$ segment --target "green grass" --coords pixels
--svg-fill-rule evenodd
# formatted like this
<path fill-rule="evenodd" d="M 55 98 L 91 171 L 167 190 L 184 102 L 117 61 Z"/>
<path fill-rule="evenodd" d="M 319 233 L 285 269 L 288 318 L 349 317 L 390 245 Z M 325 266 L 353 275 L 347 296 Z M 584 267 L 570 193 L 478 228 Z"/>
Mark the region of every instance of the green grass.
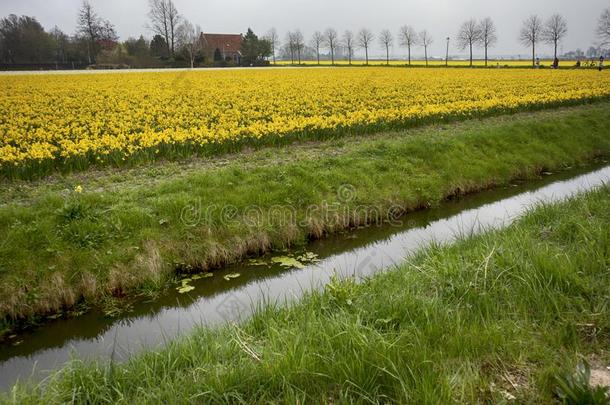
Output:
<path fill-rule="evenodd" d="M 603 399 L 603 391 L 589 389 L 583 376 L 569 377 L 583 359 L 599 370 L 610 360 L 608 353 L 610 337 L 609 293 L 610 275 L 610 186 L 559 204 L 539 206 L 509 228 L 460 241 L 450 246 L 432 246 L 402 265 L 359 284 L 349 280 L 335 280 L 322 291 L 310 293 L 302 301 L 291 306 L 263 307 L 246 323 L 197 331 L 157 352 L 146 352 L 121 365 L 75 362 L 41 386 L 16 386 L 5 400 L 19 403 L 60 402 L 101 403 L 407 403 L 464 403 L 505 402 L 511 396 L 521 403 L 547 403 L 559 400 L 560 396 Z"/>
<path fill-rule="evenodd" d="M 100 305 L 117 297 L 136 294 L 153 294 L 164 289 L 175 273 L 207 270 L 252 255 L 297 244 L 349 227 L 435 204 L 450 196 L 485 189 L 514 179 L 535 176 L 542 171 L 588 161 L 594 156 L 607 156 L 610 152 L 610 103 L 514 115 L 350 138 L 345 138 L 268 148 L 206 160 L 195 159 L 185 163 L 172 162 L 127 170 L 99 170 L 29 182 L 21 181 L 9 183 L 0 190 L 0 318 L 7 330 L 18 320 L 66 310 L 77 304 Z M 297 221 L 282 222 L 270 213 L 277 204 L 292 209 Z M 340 205 L 337 213 L 327 208 L 307 213 L 307 207 L 324 203 Z M 378 217 L 350 214 L 359 206 L 372 207 Z M 353 199 L 343 200 L 338 190 L 353 191 Z M 193 218 L 193 213 L 204 213 L 208 207 L 216 207 L 211 214 Z M 259 211 L 263 220 L 254 223 L 250 220 Z M 237 212 L 227 220 L 227 212 Z M 74 191 L 80 185 L 83 193 Z"/>

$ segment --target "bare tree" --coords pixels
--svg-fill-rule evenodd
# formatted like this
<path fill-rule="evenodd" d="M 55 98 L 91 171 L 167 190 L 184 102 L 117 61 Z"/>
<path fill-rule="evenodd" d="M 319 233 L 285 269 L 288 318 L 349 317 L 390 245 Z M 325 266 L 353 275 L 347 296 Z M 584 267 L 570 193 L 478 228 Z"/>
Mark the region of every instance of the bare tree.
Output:
<path fill-rule="evenodd" d="M 173 55 L 175 51 L 175 44 L 176 30 L 181 21 L 181 17 L 178 12 L 172 0 L 166 0 L 167 4 L 167 12 L 169 27 L 169 31 L 171 43 L 171 54 Z"/>
<path fill-rule="evenodd" d="M 610 45 L 610 8 L 603 11 L 598 20 L 598 24 L 596 30 L 596 34 L 600 42 L 600 46 Z"/>
<path fill-rule="evenodd" d="M 174 55 L 176 38 L 176 30 L 180 22 L 181 18 L 172 0 L 149 0 L 149 15 L 150 23 L 149 27 L 154 33 L 163 37 L 166 41 L 168 54 L 172 56 Z"/>
<path fill-rule="evenodd" d="M 200 26 L 193 26 L 188 20 L 184 20 L 176 29 L 176 39 L 178 47 L 184 50 L 189 57 L 191 70 L 194 67 L 194 62 L 198 52 L 202 49 L 202 34 Z"/>
<path fill-rule="evenodd" d="M 568 31 L 568 27 L 567 22 L 565 18 L 559 14 L 554 14 L 547 20 L 544 26 L 542 34 L 542 38 L 546 43 L 554 45 L 554 59 L 558 58 L 557 57 L 558 43 L 566 36 Z"/>
<path fill-rule="evenodd" d="M 481 21 L 479 25 L 480 35 L 480 41 L 484 48 L 485 60 L 485 66 L 488 66 L 488 49 L 496 44 L 498 39 L 497 37 L 495 24 L 491 18 L 487 17 Z"/>
<path fill-rule="evenodd" d="M 412 46 L 416 45 L 418 41 L 418 36 L 415 30 L 410 26 L 406 25 L 400 28 L 400 45 L 407 47 L 408 53 L 408 64 L 411 65 L 411 50 Z"/>
<path fill-rule="evenodd" d="M 289 31 L 286 36 L 286 45 L 290 54 L 291 60 L 291 64 L 294 64 L 296 52 L 296 46 L 295 35 L 294 33 Z"/>
<path fill-rule="evenodd" d="M 87 46 L 87 55 L 89 64 L 93 63 L 95 58 L 94 56 L 97 45 L 101 23 L 99 16 L 97 15 L 88 1 L 83 1 L 81 8 L 79 11 L 77 25 L 77 30 L 79 34 L 86 38 Z"/>
<path fill-rule="evenodd" d="M 429 46 L 433 43 L 433 39 L 429 33 L 428 34 L 427 30 L 422 30 L 419 34 L 420 45 L 424 47 L 425 55 L 425 62 L 427 67 L 428 65 L 428 55 L 427 51 L 428 47 Z"/>
<path fill-rule="evenodd" d="M 291 64 L 294 64 L 296 59 L 298 62 L 298 64 L 301 64 L 301 53 L 303 49 L 304 44 L 303 43 L 304 38 L 302 32 L 299 30 L 295 30 L 297 31 L 287 33 L 286 44 L 288 48 L 289 52 L 291 56 Z"/>
<path fill-rule="evenodd" d="M 276 63 L 276 49 L 279 48 L 279 36 L 276 29 L 272 28 L 273 29 L 269 30 L 265 37 L 266 41 L 267 40 L 271 46 L 271 49 L 273 61 L 274 66 Z"/>
<path fill-rule="evenodd" d="M 394 39 L 392 34 L 391 31 L 386 29 L 382 31 L 380 35 L 379 40 L 381 46 L 385 47 L 386 53 L 386 64 L 389 65 L 389 49 L 393 44 Z"/>
<path fill-rule="evenodd" d="M 358 45 L 365 50 L 365 57 L 366 65 L 368 65 L 369 60 L 368 51 L 371 43 L 374 39 L 374 37 L 373 33 L 369 30 L 365 28 L 364 28 L 359 31 L 357 39 Z"/>
<path fill-rule="evenodd" d="M 538 15 L 532 15 L 526 19 L 523 23 L 520 33 L 519 39 L 523 45 L 532 47 L 532 66 L 536 67 L 535 66 L 535 52 L 536 46 L 539 42 L 541 38 L 543 27 L 542 21 Z"/>
<path fill-rule="evenodd" d="M 354 52 L 355 42 L 354 35 L 352 31 L 346 30 L 343 35 L 343 45 L 347 51 L 349 64 L 351 65 L 352 63 L 352 59 Z"/>
<path fill-rule="evenodd" d="M 115 28 L 113 24 L 111 24 L 109 20 L 105 20 L 100 28 L 100 36 L 102 40 L 118 41 L 119 37 L 116 32 Z"/>
<path fill-rule="evenodd" d="M 293 34 L 293 40 L 295 49 L 297 56 L 299 66 L 301 63 L 301 57 L 304 46 L 304 37 L 302 33 L 298 28 Z"/>
<path fill-rule="evenodd" d="M 87 51 L 88 61 L 90 64 L 95 62 L 96 56 L 99 50 L 99 41 L 103 39 L 108 40 L 117 40 L 118 38 L 113 25 L 108 20 L 104 21 L 98 16 L 89 2 L 84 0 L 78 14 L 77 25 L 77 30 L 79 34 L 85 38 L 87 45 Z"/>
<path fill-rule="evenodd" d="M 320 65 L 320 50 L 321 46 L 325 43 L 325 39 L 323 35 L 320 31 L 315 31 L 312 37 L 311 44 L 311 45 L 316 51 L 317 60 L 317 64 Z"/>
<path fill-rule="evenodd" d="M 457 41 L 458 47 L 462 50 L 469 48 L 469 64 L 471 68 L 473 65 L 473 47 L 481 41 L 481 34 L 480 27 L 477 23 L 475 19 L 470 19 L 462 24 L 459 31 L 457 35 Z"/>
<path fill-rule="evenodd" d="M 165 40 L 167 48 L 167 54 L 170 55 L 171 53 L 170 39 L 169 30 L 169 26 L 167 16 L 166 2 L 162 0 L 149 0 L 149 16 L 150 22 L 149 29 L 153 31 L 157 35 L 162 36 Z"/>
<path fill-rule="evenodd" d="M 332 65 L 334 65 L 334 61 L 335 51 L 338 44 L 338 35 L 336 30 L 332 28 L 328 28 L 325 32 L 324 35 L 325 43 L 328 48 L 329 48 L 331 55 L 331 61 Z"/>

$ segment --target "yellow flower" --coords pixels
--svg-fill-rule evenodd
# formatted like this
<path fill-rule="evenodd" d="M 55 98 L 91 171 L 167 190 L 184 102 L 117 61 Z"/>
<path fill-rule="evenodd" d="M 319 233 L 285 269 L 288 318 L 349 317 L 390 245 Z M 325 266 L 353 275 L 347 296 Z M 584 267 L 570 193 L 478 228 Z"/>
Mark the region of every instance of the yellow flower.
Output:
<path fill-rule="evenodd" d="M 370 68 L 199 71 L 193 72 L 134 72 L 105 74 L 0 76 L 0 165 L 0 169 L 52 161 L 61 162 L 79 158 L 101 162 L 126 160 L 145 149 L 162 158 L 165 153 L 182 155 L 190 150 L 194 153 L 206 145 L 295 134 L 368 127 L 375 129 L 454 117 L 473 117 L 495 111 L 512 111 L 537 106 L 610 97 L 610 76 L 587 70 L 481 69 Z"/>
<path fill-rule="evenodd" d="M 74 190 L 76 193 L 81 194 L 83 191 L 83 189 L 81 185 L 77 185 Z"/>

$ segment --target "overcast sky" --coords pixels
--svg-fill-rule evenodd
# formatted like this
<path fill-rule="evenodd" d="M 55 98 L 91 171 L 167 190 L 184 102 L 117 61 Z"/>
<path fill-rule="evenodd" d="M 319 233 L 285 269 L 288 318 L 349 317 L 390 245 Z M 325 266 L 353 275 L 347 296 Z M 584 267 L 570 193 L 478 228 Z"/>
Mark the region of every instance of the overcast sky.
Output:
<path fill-rule="evenodd" d="M 445 54 L 445 38 L 455 36 L 461 22 L 472 17 L 477 19 L 489 16 L 496 22 L 499 40 L 492 53 L 496 55 L 527 55 L 528 51 L 517 40 L 522 20 L 532 14 L 538 14 L 544 18 L 558 12 L 567 18 L 569 25 L 568 36 L 560 48 L 565 51 L 580 48 L 586 50 L 595 41 L 594 28 L 598 17 L 604 8 L 610 6 L 609 0 L 174 0 L 180 13 L 195 24 L 199 24 L 204 32 L 241 33 L 251 26 L 257 34 L 263 34 L 273 26 L 278 30 L 283 40 L 286 31 L 300 28 L 307 38 L 315 31 L 333 27 L 341 33 L 346 29 L 357 30 L 365 26 L 375 32 L 388 28 L 396 35 L 400 26 L 410 24 L 417 30 L 427 29 L 435 40 L 431 48 L 431 54 L 439 57 Z M 75 31 L 76 15 L 82 0 L 0 0 L 0 16 L 12 14 L 35 16 L 47 29 L 57 25 L 68 34 Z M 153 35 L 146 29 L 148 0 L 89 0 L 99 15 L 113 23 L 122 39 L 143 34 L 149 38 Z M 395 44 L 391 53 L 396 56 L 403 56 L 404 50 Z M 541 53 L 551 53 L 551 47 L 541 45 Z M 451 54 L 461 53 L 453 47 Z M 380 48 L 373 53 L 380 56 Z"/>

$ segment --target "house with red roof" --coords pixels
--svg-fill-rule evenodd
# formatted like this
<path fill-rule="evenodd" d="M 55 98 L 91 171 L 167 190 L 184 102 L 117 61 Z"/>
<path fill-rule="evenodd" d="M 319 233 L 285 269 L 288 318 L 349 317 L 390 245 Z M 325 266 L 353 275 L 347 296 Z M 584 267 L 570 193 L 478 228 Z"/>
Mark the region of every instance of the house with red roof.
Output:
<path fill-rule="evenodd" d="M 206 59 L 216 61 L 220 55 L 221 60 L 227 62 L 231 61 L 237 64 L 240 64 L 242 55 L 241 52 L 243 40 L 243 36 L 240 34 L 224 34 L 202 33 L 201 38 L 203 53 Z"/>

